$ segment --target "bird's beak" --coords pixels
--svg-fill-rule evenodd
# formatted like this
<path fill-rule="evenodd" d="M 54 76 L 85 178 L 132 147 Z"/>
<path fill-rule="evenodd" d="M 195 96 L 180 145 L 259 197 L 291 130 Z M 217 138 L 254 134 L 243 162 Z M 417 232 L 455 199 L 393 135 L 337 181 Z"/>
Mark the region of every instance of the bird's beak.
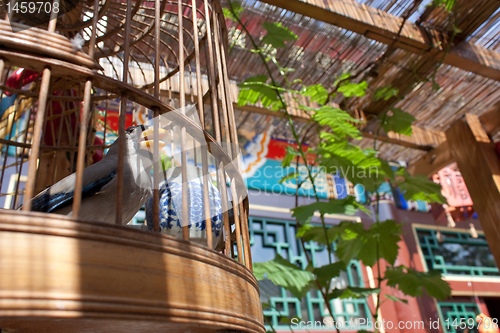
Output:
<path fill-rule="evenodd" d="M 149 152 L 153 153 L 154 145 L 154 131 L 151 127 L 146 130 L 142 132 L 142 137 L 139 143 L 140 147 L 140 149 L 148 150 Z M 160 150 L 167 145 L 166 143 L 162 141 L 167 136 L 168 132 L 160 128 L 158 132 L 158 136 L 159 142 L 158 140 L 159 148 Z"/>
<path fill-rule="evenodd" d="M 151 125 L 149 128 L 142 132 L 142 137 L 146 140 L 150 140 L 154 139 L 154 129 Z M 169 132 L 161 128 L 159 128 L 158 133 L 158 137 L 160 141 L 164 141 L 166 139 Z"/>

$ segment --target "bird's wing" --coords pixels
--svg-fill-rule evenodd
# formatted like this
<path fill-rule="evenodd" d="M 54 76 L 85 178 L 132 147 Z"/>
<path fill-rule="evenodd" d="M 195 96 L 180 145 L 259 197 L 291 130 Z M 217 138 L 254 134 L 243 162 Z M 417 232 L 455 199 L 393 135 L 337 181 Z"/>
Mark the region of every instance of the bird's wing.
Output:
<path fill-rule="evenodd" d="M 75 172 L 39 194 L 32 199 L 32 211 L 49 212 L 49 213 L 70 205 L 73 201 L 76 176 Z M 99 162 L 90 166 L 84 170 L 83 177 L 82 199 L 92 196 L 98 192 L 115 178 L 117 173 L 116 160 L 112 159 L 104 159 Z"/>

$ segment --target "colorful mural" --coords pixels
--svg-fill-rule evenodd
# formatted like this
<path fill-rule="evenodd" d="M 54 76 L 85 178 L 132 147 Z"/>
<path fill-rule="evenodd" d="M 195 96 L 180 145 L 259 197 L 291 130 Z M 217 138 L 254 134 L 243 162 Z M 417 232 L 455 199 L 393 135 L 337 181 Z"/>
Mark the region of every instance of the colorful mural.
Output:
<path fill-rule="evenodd" d="M 298 182 L 303 183 L 299 190 L 300 196 L 314 197 L 313 186 L 307 178 L 307 169 L 303 163 L 298 164 L 293 161 L 288 168 L 282 168 L 282 162 L 286 154 L 286 148 L 290 146 L 297 148 L 296 144 L 283 140 L 272 138 L 269 132 L 256 135 L 243 146 L 245 153 L 243 157 L 244 170 L 243 175 L 246 179 L 248 188 L 279 194 L 295 195 L 297 188 L 297 179 L 290 179 L 280 183 L 283 177 L 298 170 Z M 367 203 L 375 201 L 376 196 L 365 192 L 363 186 L 353 184 L 346 179 L 334 174 L 328 174 L 319 168 L 313 167 L 312 172 L 315 177 L 315 184 L 319 198 L 325 199 L 336 198 L 341 199 L 349 195 L 355 196 L 358 202 Z M 422 201 L 415 202 L 405 200 L 398 189 L 392 189 L 388 183 L 383 183 L 378 190 L 383 199 L 394 201 L 399 208 L 426 212 L 430 211 L 430 205 Z M 308 154 L 306 157 L 311 165 L 315 158 L 314 154 Z M 308 146 L 304 145 L 303 149 L 307 150 Z M 400 166 L 395 164 L 394 169 Z"/>

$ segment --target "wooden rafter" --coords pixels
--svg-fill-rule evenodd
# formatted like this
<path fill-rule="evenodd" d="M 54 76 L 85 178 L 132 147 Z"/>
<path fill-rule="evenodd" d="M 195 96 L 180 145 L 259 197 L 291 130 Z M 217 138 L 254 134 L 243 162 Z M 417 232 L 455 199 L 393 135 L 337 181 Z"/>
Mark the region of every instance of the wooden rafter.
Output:
<path fill-rule="evenodd" d="M 479 117 L 471 114 L 466 114 L 464 118 L 458 120 L 445 132 L 448 140 L 452 156 L 456 161 L 461 172 L 484 231 L 486 239 L 497 264 L 500 264 L 500 244 L 497 239 L 500 239 L 500 225 L 498 222 L 500 218 L 500 159 L 496 153 L 495 149 L 481 123 Z"/>
<path fill-rule="evenodd" d="M 409 166 L 408 171 L 412 174 L 423 174 L 428 176 L 432 175 L 447 165 L 455 161 L 450 150 L 449 145 L 446 139 L 439 145 L 431 150 Z M 500 103 L 499 103 L 489 109 L 478 118 L 482 126 L 483 131 L 485 132 L 487 136 L 492 136 L 500 131 Z"/>
<path fill-rule="evenodd" d="M 442 46 L 447 45 L 449 37 L 435 30 L 419 26 L 410 22 L 406 22 L 398 39 L 397 37 L 398 31 L 402 22 L 402 18 L 352 0 L 333 1 L 309 0 L 261 0 L 264 2 L 324 22 L 361 34 L 368 38 L 387 44 L 391 44 L 397 39 L 393 46 L 431 59 L 435 61 L 440 61 L 445 52 Z M 468 71 L 475 73 L 494 80 L 500 81 L 500 54 L 465 41 L 456 47 L 452 47 L 444 58 L 444 63 Z"/>
<path fill-rule="evenodd" d="M 414 86 L 418 82 L 427 77 L 435 70 L 439 63 L 436 59 L 427 57 L 420 57 L 411 63 L 411 68 L 407 65 L 402 67 L 394 74 L 389 76 L 389 79 L 381 73 L 370 83 L 374 87 L 381 87 L 389 84 L 399 90 L 398 96 L 386 100 L 372 101 L 365 108 L 365 112 L 376 113 L 380 113 L 384 112 L 405 96 Z M 460 31 L 460 41 L 462 41 L 471 33 L 475 30 L 474 28 L 483 23 L 491 15 L 495 12 L 498 5 L 493 2 L 486 6 L 473 7 L 466 13 L 465 17 L 476 17 L 474 24 L 463 20 L 457 23 L 457 27 Z M 381 59 L 385 62 L 382 67 L 387 71 L 391 67 L 394 62 L 400 62 L 401 58 L 397 57 L 394 59 L 391 55 L 385 60 L 383 55 Z M 434 8 L 443 14 L 446 18 L 449 14 L 441 8 Z M 457 40 L 455 37 L 452 42 L 457 45 Z M 391 45 L 388 51 L 394 49 Z"/>
<path fill-rule="evenodd" d="M 391 133 L 380 133 L 377 140 L 410 148 L 426 151 L 430 151 L 435 147 L 446 140 L 444 133 L 424 129 L 417 126 L 412 126 L 413 131 L 413 135 L 410 137 L 390 132 Z M 233 103 L 234 110 L 239 110 L 277 117 L 286 117 L 286 113 L 279 111 L 272 111 L 266 108 L 255 106 L 238 106 L 237 103 Z M 308 115 L 304 113 L 298 113 L 292 111 L 291 116 L 294 121 L 302 122 L 306 122 L 310 119 Z M 360 130 L 364 138 L 375 138 L 375 132 L 362 128 Z"/>

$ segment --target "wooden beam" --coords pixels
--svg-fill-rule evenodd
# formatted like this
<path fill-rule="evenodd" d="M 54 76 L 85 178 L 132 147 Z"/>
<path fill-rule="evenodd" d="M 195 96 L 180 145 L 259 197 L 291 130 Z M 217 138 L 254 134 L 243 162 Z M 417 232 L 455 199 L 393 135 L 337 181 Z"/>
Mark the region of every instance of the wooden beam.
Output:
<path fill-rule="evenodd" d="M 446 140 L 444 133 L 423 129 L 417 126 L 412 126 L 413 132 L 414 134 L 410 137 L 393 133 L 385 134 L 384 132 L 377 137 L 378 140 L 410 148 L 426 151 L 430 151 L 437 145 Z M 286 114 L 281 111 L 272 111 L 266 108 L 255 106 L 238 106 L 237 103 L 233 103 L 233 108 L 236 110 L 251 112 L 275 117 L 286 118 Z M 309 121 L 307 114 L 292 114 L 291 116 L 294 121 L 303 122 Z M 372 130 L 360 129 L 363 137 L 373 139 L 375 136 Z"/>
<path fill-rule="evenodd" d="M 490 108 L 483 114 L 479 117 L 482 125 L 485 131 L 490 135 L 496 134 L 496 133 L 500 131 L 500 103 L 497 104 Z"/>
<path fill-rule="evenodd" d="M 486 132 L 482 126 L 479 118 L 475 115 L 467 114 L 464 118 L 457 121 L 446 131 L 446 133 L 451 153 L 457 163 L 473 202 L 491 251 L 494 256 L 498 266 L 500 266 L 500 217 L 500 159 L 495 150 L 492 142 L 490 141 Z"/>
<path fill-rule="evenodd" d="M 387 44 L 392 44 L 397 37 L 399 28 L 402 22 L 402 18 L 352 0 L 333 1 L 313 0 L 260 0 L 263 2 L 324 22 L 361 34 L 368 38 Z M 475 73 L 494 80 L 500 81 L 500 54 L 465 41 L 457 47 L 452 47 L 444 59 L 444 63 L 468 71 Z M 449 41 L 449 37 L 435 30 L 416 25 L 410 22 L 406 22 L 400 36 L 393 46 L 414 53 L 425 56 L 436 61 L 440 61 L 445 52 L 444 47 Z"/>
<path fill-rule="evenodd" d="M 411 164 L 408 168 L 408 172 L 413 175 L 417 174 L 421 174 L 425 175 L 429 177 L 431 176 L 454 161 L 447 141 L 445 141 L 424 155 L 417 161 Z"/>
<path fill-rule="evenodd" d="M 444 141 L 437 147 L 431 150 L 409 166 L 408 170 L 412 175 L 419 174 L 423 174 L 429 176 L 431 176 L 444 167 L 454 162 L 454 160 L 445 137 Z M 487 135 L 492 135 L 500 131 L 500 102 L 489 109 L 479 117 L 480 122 L 482 125 L 483 129 Z"/>

